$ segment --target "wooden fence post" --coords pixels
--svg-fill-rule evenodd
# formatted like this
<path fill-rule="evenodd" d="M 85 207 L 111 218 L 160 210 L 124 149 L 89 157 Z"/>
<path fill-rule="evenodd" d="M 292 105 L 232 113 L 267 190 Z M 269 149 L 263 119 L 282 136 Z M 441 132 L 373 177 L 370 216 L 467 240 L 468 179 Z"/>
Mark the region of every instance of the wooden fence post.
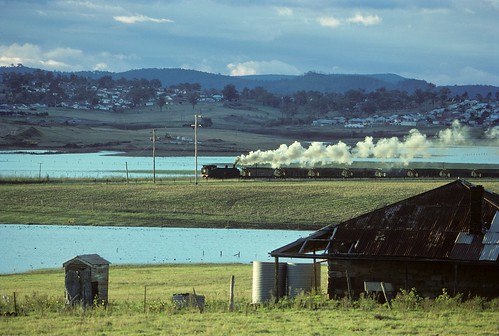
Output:
<path fill-rule="evenodd" d="M 17 317 L 18 314 L 17 303 L 16 296 L 16 292 L 13 293 L 14 307 L 14 312 Z"/>
<path fill-rule="evenodd" d="M 385 284 L 384 282 L 380 282 L 380 285 L 386 301 L 390 310 L 391 310 L 392 306 L 391 308 L 391 302 L 390 298 L 387 293 L 385 286 Z"/>
<path fill-rule="evenodd" d="M 230 289 L 230 295 L 229 308 L 229 312 L 233 312 L 234 308 L 234 294 L 235 276 L 233 275 L 231 276 Z"/>
<path fill-rule="evenodd" d="M 147 297 L 147 285 L 145 285 L 144 288 L 144 313 L 146 313 Z"/>

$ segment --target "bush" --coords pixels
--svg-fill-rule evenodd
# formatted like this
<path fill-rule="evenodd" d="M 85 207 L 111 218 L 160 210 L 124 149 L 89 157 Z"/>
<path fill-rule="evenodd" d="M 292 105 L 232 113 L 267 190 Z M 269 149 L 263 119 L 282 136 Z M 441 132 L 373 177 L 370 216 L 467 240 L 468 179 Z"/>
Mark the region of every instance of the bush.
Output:
<path fill-rule="evenodd" d="M 457 294 L 456 296 L 452 297 L 449 295 L 446 288 L 442 288 L 442 294 L 435 298 L 434 303 L 434 308 L 440 309 L 457 308 L 462 301 L 462 294 Z"/>
<path fill-rule="evenodd" d="M 421 308 L 424 300 L 417 292 L 415 288 L 413 288 L 409 291 L 407 291 L 402 289 L 392 301 L 393 308 L 400 308 L 410 310 L 416 310 Z"/>
<path fill-rule="evenodd" d="M 38 292 L 34 292 L 30 295 L 26 295 L 23 302 L 18 305 L 18 314 L 26 314 L 34 312 L 43 314 L 50 312 L 59 312 L 63 310 L 65 306 L 64 298 L 54 296 L 50 297 L 46 294 L 39 294 Z"/>

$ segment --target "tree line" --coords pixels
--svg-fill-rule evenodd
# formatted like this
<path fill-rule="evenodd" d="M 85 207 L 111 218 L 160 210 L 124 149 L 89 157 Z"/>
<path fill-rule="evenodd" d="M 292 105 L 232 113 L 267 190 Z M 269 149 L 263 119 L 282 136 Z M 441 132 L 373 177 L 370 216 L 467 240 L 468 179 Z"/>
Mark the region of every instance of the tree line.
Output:
<path fill-rule="evenodd" d="M 38 103 L 53 106 L 67 101 L 74 102 L 87 103 L 93 106 L 98 105 L 100 98 L 98 95 L 99 90 L 112 90 L 117 89 L 124 94 L 122 98 L 129 100 L 133 106 L 137 106 L 147 100 L 155 98 L 157 90 L 161 89 L 162 84 L 159 80 L 135 79 L 130 80 L 122 78 L 116 80 L 109 76 L 103 76 L 97 79 L 81 76 L 74 74 L 69 75 L 54 73 L 50 71 L 36 70 L 28 73 L 11 72 L 2 74 L 2 82 L 4 85 L 5 102 L 13 104 L 31 104 Z"/>
<path fill-rule="evenodd" d="M 431 84 L 424 90 L 418 89 L 411 93 L 399 90 L 388 90 L 382 87 L 370 92 L 360 89 L 347 91 L 343 93 L 331 92 L 325 93 L 317 91 L 298 91 L 290 95 L 278 96 L 259 86 L 252 89 L 244 88 L 241 92 L 237 91 L 233 85 L 229 84 L 223 89 L 224 97 L 229 96 L 228 100 L 251 100 L 255 103 L 280 109 L 283 119 L 291 119 L 299 117 L 320 118 L 332 113 L 349 117 L 364 117 L 373 115 L 377 113 L 407 110 L 424 111 L 440 107 L 444 107 L 450 102 L 460 102 L 470 99 L 475 99 L 481 102 L 499 101 L 499 91 L 493 96 L 490 91 L 485 97 L 479 94 L 475 97 L 470 97 L 466 92 L 461 95 L 451 96 L 451 91 L 446 87 L 436 89 L 435 85 Z"/>

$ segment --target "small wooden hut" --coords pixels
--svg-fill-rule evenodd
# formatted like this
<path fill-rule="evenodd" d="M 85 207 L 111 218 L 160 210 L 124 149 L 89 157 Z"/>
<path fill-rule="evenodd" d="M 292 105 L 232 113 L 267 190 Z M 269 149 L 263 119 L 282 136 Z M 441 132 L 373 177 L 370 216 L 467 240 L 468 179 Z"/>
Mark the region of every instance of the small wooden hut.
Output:
<path fill-rule="evenodd" d="M 65 282 L 66 304 L 70 305 L 81 304 L 85 306 L 90 306 L 97 302 L 107 305 L 108 301 L 108 291 L 109 269 L 110 262 L 106 260 L 97 254 L 86 254 L 77 256 L 65 262 L 63 266 L 65 269 Z"/>

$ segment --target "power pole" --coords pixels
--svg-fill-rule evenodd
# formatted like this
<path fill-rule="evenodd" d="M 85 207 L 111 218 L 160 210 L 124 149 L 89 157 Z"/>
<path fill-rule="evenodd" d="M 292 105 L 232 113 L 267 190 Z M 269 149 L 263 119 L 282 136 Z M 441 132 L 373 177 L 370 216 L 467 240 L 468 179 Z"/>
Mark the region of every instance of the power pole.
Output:
<path fill-rule="evenodd" d="M 155 174 L 156 176 L 155 167 L 155 156 L 156 138 L 156 131 L 154 128 L 152 131 L 152 148 L 153 166 L 153 182 L 155 185 Z"/>
<path fill-rule="evenodd" d="M 194 121 L 194 125 L 192 125 L 194 128 L 194 149 L 195 163 L 194 178 L 196 186 L 197 184 L 197 177 L 198 173 L 197 172 L 198 163 L 197 156 L 198 151 L 197 146 L 198 141 L 197 140 L 197 129 L 199 125 L 198 124 L 198 117 L 202 117 L 201 116 L 196 114 L 197 115 L 194 115 L 195 120 Z"/>

